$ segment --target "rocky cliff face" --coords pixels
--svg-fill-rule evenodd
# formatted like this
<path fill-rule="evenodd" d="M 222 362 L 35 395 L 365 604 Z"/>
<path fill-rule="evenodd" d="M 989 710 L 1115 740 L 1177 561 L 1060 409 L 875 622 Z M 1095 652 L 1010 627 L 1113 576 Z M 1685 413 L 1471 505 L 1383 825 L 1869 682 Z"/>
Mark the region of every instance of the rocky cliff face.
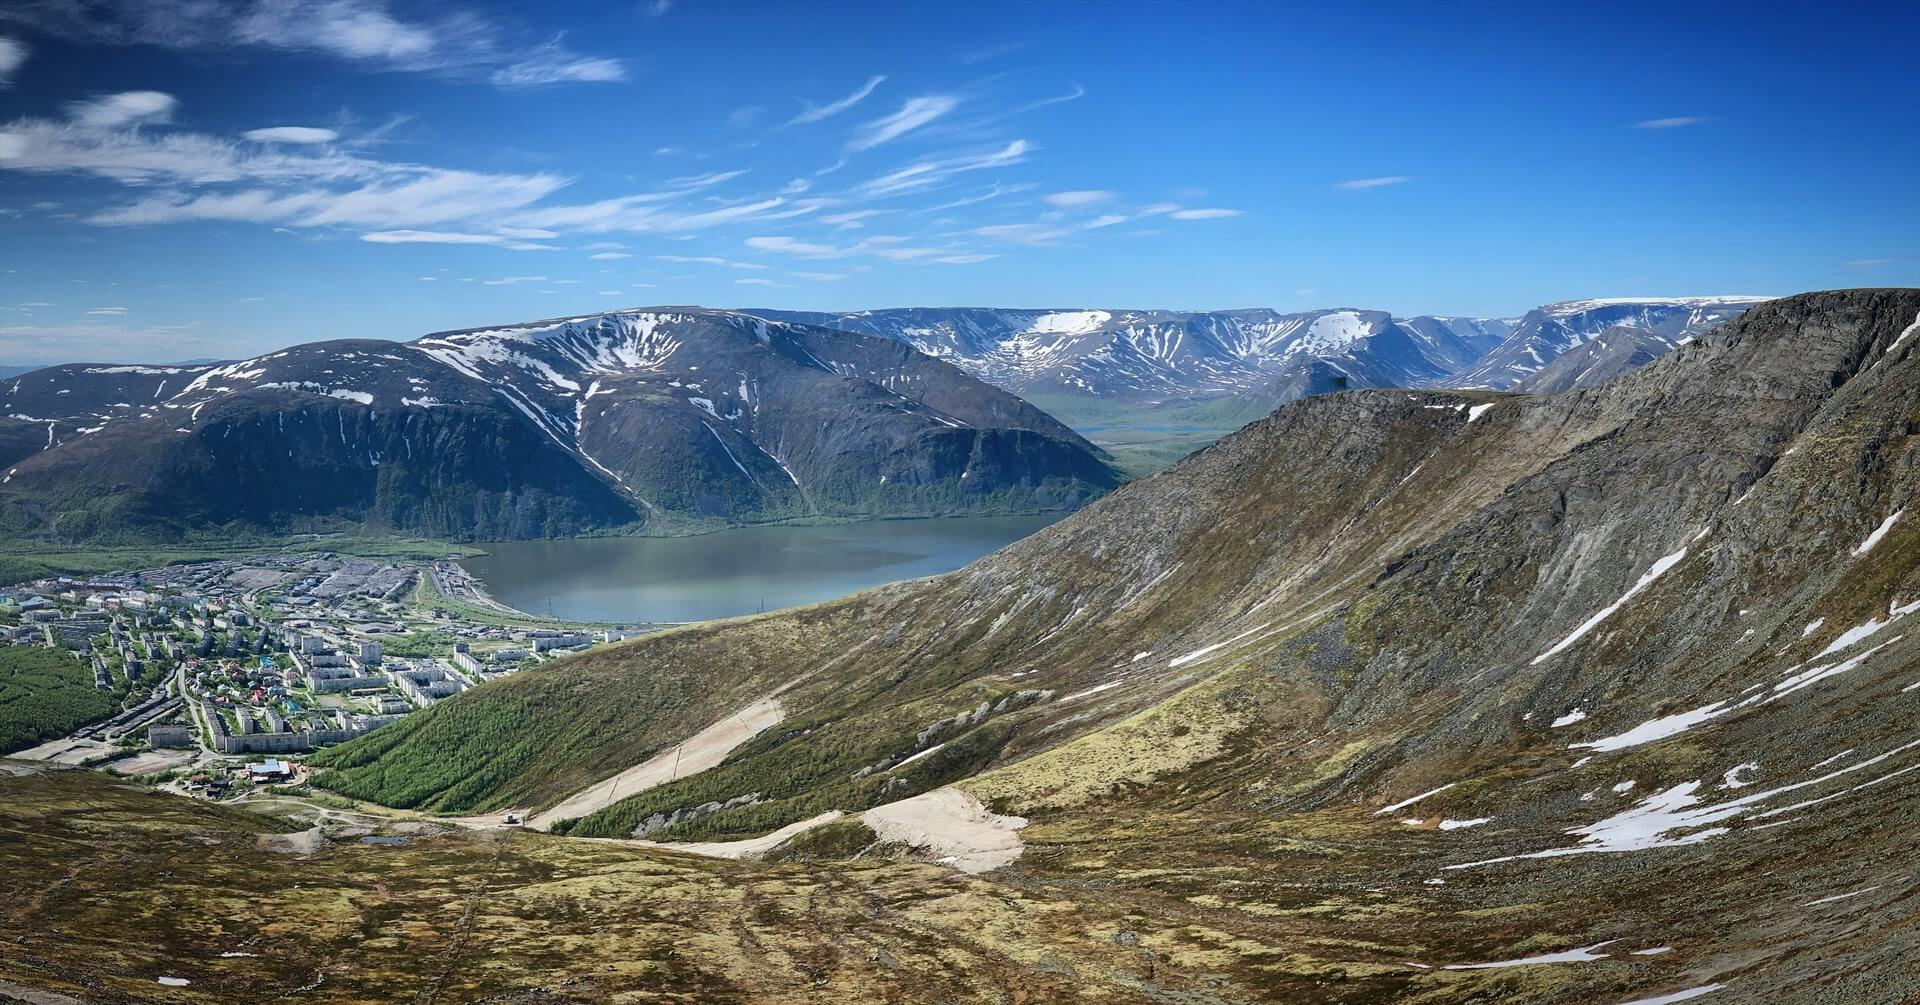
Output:
<path fill-rule="evenodd" d="M 1371 390 L 1306 399 L 966 570 L 808 610 L 654 637 L 481 688 L 330 756 L 329 786 L 379 800 L 407 776 L 406 803 L 447 808 L 544 804 L 762 696 L 779 692 L 788 718 L 710 771 L 635 794 L 570 825 L 576 833 L 623 835 L 648 818 L 753 793 L 756 800 L 653 835 L 664 840 L 757 834 L 832 809 L 856 811 L 953 785 L 1032 821 L 1006 882 L 1073 897 L 1086 910 L 1125 909 L 1146 940 L 1242 999 L 1618 1001 L 1710 992 L 1727 1001 L 1906 1001 L 1918 993 L 1903 905 L 1914 883 L 1920 693 L 1920 536 L 1908 512 L 1920 487 L 1920 290 L 1851 290 L 1778 299 L 1604 385 L 1551 395 Z M 425 782 L 404 766 L 501 746 L 489 723 L 512 721 L 521 743 L 483 778 Z M 923 743 L 925 729 L 965 713 L 966 727 Z"/>
<path fill-rule="evenodd" d="M 14 533 L 73 540 L 183 534 L 220 525 L 279 531 L 343 525 L 460 538 L 510 538 L 797 518 L 957 514 L 1064 509 L 1079 506 L 1117 483 L 1101 451 L 1032 406 L 895 342 L 687 307 L 627 312 L 440 334 L 406 344 L 352 340 L 304 345 L 240 362 L 193 368 L 68 366 L 41 370 L 0 383 L 1 515 Z"/>

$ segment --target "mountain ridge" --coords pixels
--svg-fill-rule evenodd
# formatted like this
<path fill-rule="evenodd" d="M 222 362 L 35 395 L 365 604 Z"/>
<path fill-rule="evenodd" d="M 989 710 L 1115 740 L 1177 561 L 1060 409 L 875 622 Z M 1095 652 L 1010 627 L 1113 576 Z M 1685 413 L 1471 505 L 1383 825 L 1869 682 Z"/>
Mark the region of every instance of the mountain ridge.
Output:
<path fill-rule="evenodd" d="M 1329 938 L 1364 915 L 1381 946 L 1457 942 L 1454 960 L 1515 959 L 1566 946 L 1674 947 L 1675 956 L 1643 971 L 1601 964 L 1516 979 L 1507 990 L 1537 1001 L 1610 1000 L 1714 983 L 1898 1001 L 1870 990 L 1905 943 L 1897 934 L 1850 947 L 1844 972 L 1828 968 L 1831 929 L 1806 922 L 1804 904 L 1877 885 L 1904 890 L 1887 865 L 1916 849 L 1908 832 L 1861 822 L 1911 816 L 1915 743 L 1906 729 L 1920 644 L 1906 620 L 1920 607 L 1920 532 L 1899 518 L 1920 488 L 1920 289 L 1814 293 L 1775 301 L 1616 380 L 1555 395 L 1368 389 L 1305 399 L 962 571 L 817 606 L 646 638 L 491 685 L 323 756 L 322 783 L 347 795 L 445 811 L 544 805 L 767 694 L 779 694 L 787 717 L 706 772 L 635 793 L 561 828 L 576 834 L 624 837 L 660 817 L 653 841 L 741 839 L 838 811 L 871 811 L 951 788 L 1028 822 L 1008 882 L 1133 907 L 1150 929 L 1185 918 L 1253 944 Z M 1334 949 L 1352 995 L 1469 994 L 1397 963 L 1418 951 Z M 1322 964 L 1265 972 L 1242 957 L 1217 961 L 1244 997 L 1313 995 Z M 481 775 L 456 778 L 426 765 L 482 748 L 501 752 Z M 1729 896 L 1677 905 L 1669 891 L 1706 882 Z M 1892 893 L 1859 906 L 1888 922 L 1900 912 Z M 1766 923 L 1735 924 L 1734 903 L 1765 913 Z M 1501 906 L 1525 903 L 1526 925 L 1501 921 Z"/>
<path fill-rule="evenodd" d="M 525 537 L 768 520 L 1071 509 L 1111 487 L 1116 480 L 1100 450 L 1030 405 L 897 343 L 715 311 L 638 309 L 432 334 L 408 343 L 350 339 L 300 345 L 237 362 L 191 367 L 66 365 L 0 382 L 1 512 L 16 532 L 77 539 L 122 526 L 157 533 L 234 524 L 286 530 L 344 522 L 450 537 Z"/>
<path fill-rule="evenodd" d="M 840 313 L 748 310 L 753 314 L 893 337 L 939 358 L 951 359 L 983 379 L 1021 395 L 1072 395 L 1157 405 L 1194 404 L 1237 395 L 1270 407 L 1308 395 L 1359 386 L 1509 388 L 1605 329 L 1628 323 L 1678 339 L 1706 330 L 1767 297 L 1594 298 L 1546 305 L 1515 318 L 1491 318 L 1427 315 L 1399 319 L 1386 312 L 1341 306 L 1287 314 L 1270 308 L 1206 311 L 1090 309 L 900 308 Z"/>

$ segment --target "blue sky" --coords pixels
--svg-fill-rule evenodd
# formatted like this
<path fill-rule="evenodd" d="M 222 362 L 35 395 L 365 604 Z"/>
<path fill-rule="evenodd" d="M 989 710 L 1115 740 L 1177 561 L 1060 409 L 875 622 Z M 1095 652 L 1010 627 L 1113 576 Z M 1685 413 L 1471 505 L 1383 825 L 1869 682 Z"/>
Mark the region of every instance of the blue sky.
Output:
<path fill-rule="evenodd" d="M 1820 287 L 1920 284 L 1920 80 L 1901 41 L 1920 34 L 1913 4 L 1328 5 L 1305 11 L 1278 4 L 786 4 L 688 0 L 479 6 L 380 0 L 9 1 L 0 26 L 0 364 L 232 357 L 317 338 L 413 338 L 429 331 L 649 304 L 851 309 L 908 305 L 1368 308 L 1414 313 L 1509 315 L 1549 301 L 1594 296 L 1787 293 Z"/>

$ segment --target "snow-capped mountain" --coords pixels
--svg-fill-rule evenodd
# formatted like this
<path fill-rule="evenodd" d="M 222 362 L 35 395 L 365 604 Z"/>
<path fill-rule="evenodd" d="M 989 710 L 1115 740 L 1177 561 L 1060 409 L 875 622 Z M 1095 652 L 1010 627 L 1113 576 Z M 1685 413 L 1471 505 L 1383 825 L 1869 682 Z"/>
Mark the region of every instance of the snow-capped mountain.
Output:
<path fill-rule="evenodd" d="M 1287 314 L 1265 309 L 1189 312 L 1088 309 L 901 308 L 839 314 L 753 310 L 758 315 L 889 337 L 956 364 L 982 379 L 1022 395 L 1062 395 L 1141 403 L 1192 403 L 1228 397 L 1250 398 L 1268 406 L 1310 394 L 1353 387 L 1402 386 L 1462 386 L 1510 388 L 1560 354 L 1617 325 L 1642 329 L 1675 343 L 1733 317 L 1764 297 L 1714 297 L 1677 299 L 1589 300 L 1541 308 L 1517 319 L 1423 316 L 1397 319 L 1386 312 L 1346 308 Z"/>
<path fill-rule="evenodd" d="M 0 504 L 10 525 L 34 532 L 85 534 L 87 528 L 196 527 L 234 523 L 278 528 L 335 521 L 454 537 L 525 537 L 703 521 L 1071 509 L 1118 481 L 1099 449 L 1027 403 L 895 341 L 699 308 L 664 308 L 589 315 L 502 327 L 438 333 L 410 343 L 352 340 L 308 344 L 241 361 L 192 367 L 70 365 L 39 370 L 0 383 Z"/>
<path fill-rule="evenodd" d="M 1770 298 L 1753 296 L 1719 296 L 1667 299 L 1645 298 L 1590 299 L 1551 304 L 1535 309 L 1522 318 L 1509 337 L 1477 363 L 1451 376 L 1450 386 L 1497 389 L 1515 388 L 1563 354 L 1586 344 L 1613 329 L 1629 329 L 1656 337 L 1642 348 L 1664 343 L 1668 348 L 1685 343 Z"/>
<path fill-rule="evenodd" d="M 1464 359 L 1477 359 L 1507 333 L 1500 323 L 1477 321 L 1469 326 L 1451 326 L 1435 318 L 1417 326 L 1404 326 L 1384 312 L 1337 308 L 1289 315 L 1266 309 L 1207 312 L 908 308 L 832 315 L 774 311 L 752 313 L 892 338 L 960 366 L 982 379 L 1023 395 L 1070 394 L 1131 401 L 1201 400 L 1237 394 L 1256 394 L 1294 378 L 1314 359 L 1358 367 L 1386 383 L 1415 384 L 1451 371 Z"/>

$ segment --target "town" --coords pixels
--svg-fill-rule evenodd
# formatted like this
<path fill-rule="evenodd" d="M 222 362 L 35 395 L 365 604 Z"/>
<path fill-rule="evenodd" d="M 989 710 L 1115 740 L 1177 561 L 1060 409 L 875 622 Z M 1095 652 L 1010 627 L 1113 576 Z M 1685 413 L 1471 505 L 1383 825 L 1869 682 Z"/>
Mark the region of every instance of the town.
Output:
<path fill-rule="evenodd" d="M 64 677 L 91 675 L 95 699 L 68 702 L 80 720 L 9 756 L 100 768 L 180 793 L 216 799 L 305 779 L 300 755 L 368 733 L 489 680 L 522 671 L 547 660 L 658 628 L 654 625 L 590 625 L 536 617 L 500 605 L 455 561 L 386 561 L 319 552 L 285 551 L 247 558 L 184 563 L 136 572 L 47 579 L 0 590 L 0 655 L 26 646 L 61 655 Z"/>

